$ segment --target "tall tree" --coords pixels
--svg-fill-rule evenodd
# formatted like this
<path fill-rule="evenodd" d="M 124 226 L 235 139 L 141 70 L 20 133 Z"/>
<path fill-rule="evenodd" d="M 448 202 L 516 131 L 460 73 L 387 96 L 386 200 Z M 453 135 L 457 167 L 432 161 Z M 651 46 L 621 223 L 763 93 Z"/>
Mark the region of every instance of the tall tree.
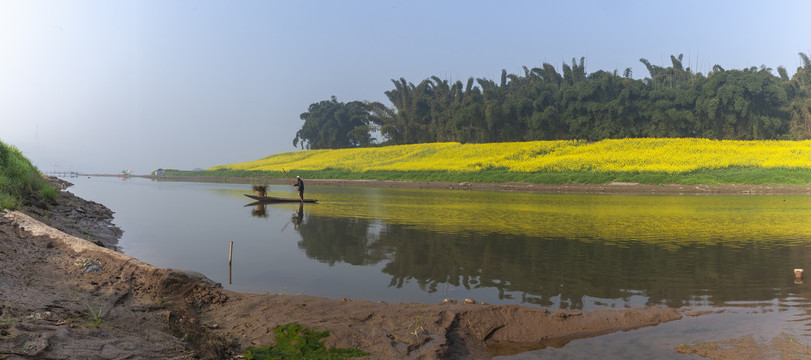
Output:
<path fill-rule="evenodd" d="M 357 101 L 346 103 L 338 102 L 334 95 L 330 100 L 326 100 L 310 105 L 307 112 L 301 114 L 300 118 L 304 121 L 302 128 L 297 132 L 293 142 L 294 147 L 301 144 L 302 148 L 313 149 L 331 149 L 367 146 L 372 143 L 371 128 L 373 124 L 370 120 L 367 104 Z"/>
<path fill-rule="evenodd" d="M 790 127 L 790 137 L 794 139 L 811 139 L 811 59 L 805 54 L 801 52 L 799 55 L 803 61 L 803 66 L 798 68 L 791 80 L 784 82 L 784 87 L 789 95 L 790 100 L 786 109 L 789 115 Z"/>

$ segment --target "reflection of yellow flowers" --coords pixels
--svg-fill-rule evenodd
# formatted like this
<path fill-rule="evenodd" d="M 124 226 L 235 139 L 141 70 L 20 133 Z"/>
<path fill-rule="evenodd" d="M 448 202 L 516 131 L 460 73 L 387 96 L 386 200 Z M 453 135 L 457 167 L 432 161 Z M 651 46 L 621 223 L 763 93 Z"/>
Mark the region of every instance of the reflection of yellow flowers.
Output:
<path fill-rule="evenodd" d="M 361 218 L 423 230 L 453 234 L 477 232 L 483 234 L 494 233 L 510 236 L 523 236 L 538 239 L 549 238 L 580 239 L 584 241 L 600 241 L 621 246 L 634 242 L 653 243 L 671 249 L 698 244 L 708 246 L 722 243 L 726 246 L 742 246 L 746 244 L 780 242 L 792 244 L 805 244 L 811 237 L 811 205 L 805 196 L 617 196 L 514 193 L 464 192 L 430 192 L 406 189 L 372 189 L 361 192 L 328 191 L 318 194 L 320 205 L 309 209 L 310 216 Z M 441 214 L 441 216 L 426 216 L 426 214 Z"/>
<path fill-rule="evenodd" d="M 593 143 L 582 141 L 546 141 L 476 144 L 442 143 L 391 146 L 385 147 L 330 150 L 314 150 L 284 153 L 270 156 L 256 161 L 219 166 L 211 169 L 258 170 L 277 171 L 281 168 L 304 170 L 321 170 L 330 169 L 354 171 L 448 171 L 471 172 L 490 169 L 502 169 L 514 172 L 556 172 L 579 171 L 610 172 L 648 172 L 681 173 L 701 169 L 715 169 L 731 167 L 787 168 L 811 168 L 811 141 L 737 141 L 697 139 L 644 139 L 605 140 Z"/>

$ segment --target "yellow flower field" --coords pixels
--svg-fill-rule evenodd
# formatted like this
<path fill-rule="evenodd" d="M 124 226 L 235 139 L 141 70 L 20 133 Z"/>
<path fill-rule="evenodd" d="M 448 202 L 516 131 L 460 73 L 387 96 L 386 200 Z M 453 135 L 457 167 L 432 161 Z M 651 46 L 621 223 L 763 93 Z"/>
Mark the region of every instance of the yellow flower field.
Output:
<path fill-rule="evenodd" d="M 490 169 L 500 169 L 521 173 L 582 171 L 603 172 L 645 172 L 682 173 L 700 169 L 718 169 L 731 167 L 782 168 L 811 169 L 811 141 L 740 141 L 697 139 L 693 138 L 669 139 L 640 138 L 605 140 L 597 142 L 575 141 L 542 141 L 480 144 L 436 143 L 353 149 L 297 151 L 272 155 L 256 161 L 218 166 L 210 169 L 278 171 L 282 168 L 301 170 L 344 170 L 356 172 L 371 171 L 439 171 L 474 172 Z"/>

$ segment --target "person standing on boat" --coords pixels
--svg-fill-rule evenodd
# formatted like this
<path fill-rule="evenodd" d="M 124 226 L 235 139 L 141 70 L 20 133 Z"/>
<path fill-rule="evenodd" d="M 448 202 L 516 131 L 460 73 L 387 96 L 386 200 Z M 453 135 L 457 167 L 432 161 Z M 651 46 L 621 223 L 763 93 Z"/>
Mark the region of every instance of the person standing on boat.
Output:
<path fill-rule="evenodd" d="M 299 177 L 301 176 L 296 176 L 296 182 L 293 186 L 298 188 L 298 190 L 300 198 L 301 199 L 303 200 L 304 185 L 303 180 Z"/>

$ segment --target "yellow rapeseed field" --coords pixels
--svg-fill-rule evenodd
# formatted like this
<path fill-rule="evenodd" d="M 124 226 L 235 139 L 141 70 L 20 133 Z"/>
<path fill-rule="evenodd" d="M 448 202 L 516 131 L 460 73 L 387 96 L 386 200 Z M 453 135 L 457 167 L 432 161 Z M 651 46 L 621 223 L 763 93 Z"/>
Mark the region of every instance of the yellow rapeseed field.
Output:
<path fill-rule="evenodd" d="M 702 169 L 717 169 L 731 167 L 781 168 L 811 168 L 811 141 L 738 141 L 698 139 L 694 138 L 672 139 L 641 138 L 604 140 L 598 142 L 574 141 L 544 141 L 476 144 L 438 143 L 332 150 L 311 150 L 276 154 L 256 161 L 217 166 L 209 170 L 224 169 L 278 171 L 282 168 L 301 170 L 344 170 L 356 172 L 371 171 L 439 171 L 474 172 L 490 169 L 500 169 L 518 173 L 583 171 L 602 172 L 645 172 L 682 173 Z"/>

